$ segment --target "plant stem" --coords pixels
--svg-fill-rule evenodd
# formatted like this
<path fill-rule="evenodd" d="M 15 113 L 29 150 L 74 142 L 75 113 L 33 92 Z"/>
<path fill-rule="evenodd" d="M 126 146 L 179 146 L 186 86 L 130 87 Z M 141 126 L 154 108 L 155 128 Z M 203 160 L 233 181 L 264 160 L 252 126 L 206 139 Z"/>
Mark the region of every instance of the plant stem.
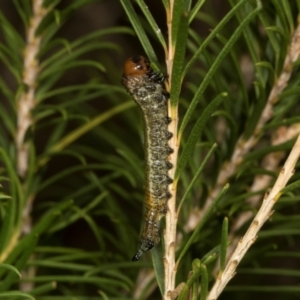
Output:
<path fill-rule="evenodd" d="M 275 146 L 284 143 L 297 137 L 300 133 L 300 127 L 299 123 L 289 127 L 279 127 L 271 141 L 271 145 Z M 231 253 L 236 245 L 236 243 L 233 243 L 232 239 L 236 238 L 235 233 L 248 221 L 254 216 L 254 211 L 247 211 L 241 213 L 235 221 L 231 229 L 229 240 L 231 240 L 231 243 L 228 248 L 228 253 Z M 281 161 L 285 155 L 285 151 L 281 151 L 277 152 L 272 152 L 265 156 L 261 164 L 264 169 L 272 172 L 276 172 Z M 253 192 L 253 193 L 265 190 L 270 186 L 271 181 L 273 181 L 273 177 L 269 175 L 263 174 L 264 175 L 259 174 L 255 178 L 249 192 Z M 247 199 L 247 204 L 254 208 L 258 207 L 261 198 L 260 193 L 259 195 L 255 195 Z"/>
<path fill-rule="evenodd" d="M 238 230 L 250 220 L 254 217 L 254 211 L 245 211 L 239 214 L 237 218 L 233 221 L 233 225 L 231 227 L 228 239 L 230 242 L 227 249 L 227 260 L 236 247 L 241 237 L 237 234 Z M 275 146 L 286 142 L 297 137 L 300 133 L 300 124 L 295 124 L 289 127 L 280 127 L 273 136 L 271 141 L 271 145 Z M 285 155 L 284 151 L 270 153 L 264 157 L 261 164 L 262 168 L 271 172 L 277 172 L 279 164 Z M 265 174 L 258 174 L 255 178 L 252 185 L 249 190 L 250 193 L 261 192 L 267 189 L 270 185 L 273 180 L 272 176 Z M 258 208 L 261 198 L 261 193 L 254 195 L 246 200 L 247 204 L 254 208 Z M 216 274 L 219 272 L 219 267 L 217 263 L 213 273 Z"/>
<path fill-rule="evenodd" d="M 18 175 L 23 179 L 26 175 L 28 170 L 29 160 L 29 145 L 25 140 L 25 135 L 29 128 L 33 125 L 34 121 L 31 115 L 32 110 L 36 107 L 36 101 L 35 96 L 39 72 L 39 62 L 37 58 L 40 48 L 42 39 L 42 35 L 36 36 L 36 32 L 39 26 L 49 11 L 50 10 L 43 7 L 43 0 L 33 0 L 33 13 L 29 23 L 29 26 L 27 30 L 26 43 L 24 51 L 23 82 L 27 87 L 20 96 L 18 101 L 16 141 L 17 155 L 17 165 Z M 31 230 L 31 218 L 30 218 L 34 197 L 30 196 L 26 201 L 23 211 L 23 219 L 21 227 L 24 234 L 28 234 Z"/>
<path fill-rule="evenodd" d="M 281 195 L 281 191 L 286 185 L 288 181 L 294 173 L 294 169 L 300 155 L 300 135 L 299 135 L 295 144 L 278 177 L 276 182 L 271 191 L 264 199 L 261 207 L 253 221 L 247 231 L 243 238 L 240 239 L 239 243 L 231 257 L 228 262 L 223 273 L 220 274 L 217 279 L 208 296 L 207 300 L 216 300 L 226 286 L 229 281 L 234 275 L 237 267 L 240 262 L 250 247 L 255 241 L 257 239 L 257 235 L 259 231 L 263 225 L 268 219 L 272 214 L 272 209 L 278 199 Z"/>
<path fill-rule="evenodd" d="M 29 22 L 26 34 L 26 45 L 24 51 L 24 60 L 22 80 L 26 87 L 21 94 L 18 100 L 17 111 L 17 128 L 16 137 L 17 161 L 17 171 L 19 176 L 24 179 L 27 175 L 29 163 L 29 145 L 25 140 L 26 133 L 34 123 L 31 113 L 36 106 L 37 105 L 35 97 L 39 71 L 39 62 L 37 56 L 40 50 L 42 35 L 37 36 L 36 32 L 41 23 L 49 11 L 50 10 L 43 7 L 43 0 L 32 0 L 32 16 Z M 22 218 L 21 226 L 18 231 L 18 235 L 15 239 L 15 244 L 18 241 L 20 234 L 29 234 L 32 229 L 31 216 L 32 206 L 34 199 L 34 195 L 29 195 L 24 204 Z M 33 287 L 33 283 L 21 283 L 20 290 L 25 291 L 30 291 Z M 35 274 L 36 269 L 32 267 L 22 272 L 24 278 Z M 10 250 L 13 250 L 15 245 L 13 245 Z M 26 190 L 26 185 L 22 187 Z"/>
<path fill-rule="evenodd" d="M 33 14 L 30 20 L 26 38 L 27 39 L 26 46 L 24 50 L 23 83 L 26 85 L 26 88 L 20 96 L 18 101 L 17 122 L 16 142 L 17 152 L 17 168 L 19 176 L 24 177 L 28 169 L 29 149 L 29 145 L 25 141 L 25 135 L 28 130 L 33 124 L 33 120 L 30 112 L 36 107 L 35 95 L 39 70 L 39 62 L 37 58 L 42 38 L 41 36 L 36 36 L 36 31 L 48 12 L 48 10 L 42 7 L 43 3 L 43 0 L 33 0 Z"/>
<path fill-rule="evenodd" d="M 172 196 L 168 201 L 168 210 L 166 216 L 166 227 L 164 237 L 165 246 L 164 263 L 164 300 L 172 300 L 172 293 L 175 288 L 176 271 L 175 262 L 175 254 L 176 232 L 177 223 L 176 200 L 176 184 L 174 181 L 170 189 Z M 169 172 L 169 177 L 174 178 L 178 155 L 178 150 L 179 146 L 177 137 L 178 119 L 178 112 L 177 107 L 171 107 L 169 100 L 169 110 L 168 115 L 171 117 L 172 121 L 169 126 L 168 130 L 173 133 L 173 137 L 170 140 L 169 145 L 175 151 L 170 156 L 170 161 L 174 167 Z M 174 0 L 170 0 L 169 10 L 167 10 L 168 40 L 168 50 L 166 59 L 167 71 L 170 79 L 172 76 L 173 63 L 175 51 L 173 47 L 172 34 L 172 18 L 173 14 Z M 171 90 L 171 80 L 167 89 Z"/>

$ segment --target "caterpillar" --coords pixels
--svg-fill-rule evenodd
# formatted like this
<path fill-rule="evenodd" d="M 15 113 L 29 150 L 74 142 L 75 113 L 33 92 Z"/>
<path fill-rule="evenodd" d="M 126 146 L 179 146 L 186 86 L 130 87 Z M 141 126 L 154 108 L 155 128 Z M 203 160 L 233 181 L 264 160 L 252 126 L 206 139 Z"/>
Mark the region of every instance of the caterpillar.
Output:
<path fill-rule="evenodd" d="M 131 260 L 137 261 L 143 253 L 151 249 L 160 242 L 160 238 L 159 234 L 160 220 L 166 213 L 167 209 L 167 201 L 171 196 L 168 187 L 173 181 L 168 175 L 168 170 L 172 168 L 172 164 L 168 161 L 168 157 L 174 150 L 168 146 L 168 140 L 172 137 L 172 133 L 168 131 L 168 125 L 171 121 L 168 114 L 167 102 L 169 98 L 169 94 L 165 89 L 164 82 L 167 77 L 158 72 L 154 71 L 150 66 L 150 62 L 144 56 L 134 56 L 125 61 L 123 74 L 121 82 L 127 91 L 133 98 L 139 107 L 142 113 L 144 124 L 144 142 L 146 165 L 146 179 L 145 190 L 146 198 L 144 223 L 140 239 L 140 246 L 137 252 Z"/>

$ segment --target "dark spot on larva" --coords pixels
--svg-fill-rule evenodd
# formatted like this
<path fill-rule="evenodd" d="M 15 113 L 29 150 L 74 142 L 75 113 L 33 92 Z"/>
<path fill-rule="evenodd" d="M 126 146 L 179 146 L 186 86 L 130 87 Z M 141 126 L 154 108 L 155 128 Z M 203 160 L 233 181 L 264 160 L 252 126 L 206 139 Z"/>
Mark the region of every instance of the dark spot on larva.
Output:
<path fill-rule="evenodd" d="M 169 192 L 166 193 L 166 198 L 170 199 L 172 196 L 173 195 Z"/>
<path fill-rule="evenodd" d="M 173 164 L 168 161 L 166 161 L 166 165 L 167 169 L 172 169 L 173 168 Z"/>
<path fill-rule="evenodd" d="M 166 135 L 167 139 L 171 139 L 173 137 L 173 133 L 169 132 L 168 131 Z"/>
<path fill-rule="evenodd" d="M 167 150 L 168 155 L 173 153 L 175 151 L 170 147 L 168 147 Z"/>
<path fill-rule="evenodd" d="M 167 179 L 167 183 L 169 184 L 173 183 L 173 178 L 172 180 L 169 176 Z"/>
<path fill-rule="evenodd" d="M 153 83 L 150 83 L 145 85 L 145 89 L 149 92 L 155 92 L 156 91 L 156 87 L 155 86 Z"/>
<path fill-rule="evenodd" d="M 165 116 L 165 122 L 166 124 L 170 124 L 172 121 L 172 119 L 171 118 L 167 116 L 166 118 Z"/>
<path fill-rule="evenodd" d="M 149 76 L 152 81 L 159 84 L 163 84 L 163 83 L 167 77 L 167 76 L 162 75 L 162 73 L 154 71 L 155 70 L 150 69 Z"/>
<path fill-rule="evenodd" d="M 170 97 L 170 93 L 166 91 L 163 91 L 162 93 L 168 100 Z"/>

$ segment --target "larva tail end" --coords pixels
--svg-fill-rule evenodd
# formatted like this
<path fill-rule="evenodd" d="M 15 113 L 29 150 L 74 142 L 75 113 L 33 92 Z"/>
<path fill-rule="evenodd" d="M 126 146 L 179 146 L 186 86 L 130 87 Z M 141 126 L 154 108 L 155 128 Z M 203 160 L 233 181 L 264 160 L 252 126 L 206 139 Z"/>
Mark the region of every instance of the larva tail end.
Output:
<path fill-rule="evenodd" d="M 144 252 L 141 250 L 139 250 L 134 256 L 132 259 L 133 262 L 134 260 L 134 262 L 139 260 L 139 259 Z"/>
<path fill-rule="evenodd" d="M 141 245 L 137 253 L 136 253 L 132 259 L 132 261 L 137 261 L 142 255 L 145 252 L 152 249 L 154 247 L 155 243 L 150 239 L 141 239 Z M 159 241 L 159 237 L 157 242 L 158 243 Z"/>

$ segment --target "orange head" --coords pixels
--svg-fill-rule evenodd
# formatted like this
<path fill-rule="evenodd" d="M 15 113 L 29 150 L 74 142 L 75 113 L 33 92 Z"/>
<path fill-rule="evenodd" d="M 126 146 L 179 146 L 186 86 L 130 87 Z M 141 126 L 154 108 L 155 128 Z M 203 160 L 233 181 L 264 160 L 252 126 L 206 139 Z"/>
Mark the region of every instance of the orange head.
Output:
<path fill-rule="evenodd" d="M 139 55 L 131 57 L 125 61 L 124 67 L 123 71 L 125 76 L 142 76 L 146 74 L 150 71 L 150 65 L 149 61 L 145 57 Z"/>

